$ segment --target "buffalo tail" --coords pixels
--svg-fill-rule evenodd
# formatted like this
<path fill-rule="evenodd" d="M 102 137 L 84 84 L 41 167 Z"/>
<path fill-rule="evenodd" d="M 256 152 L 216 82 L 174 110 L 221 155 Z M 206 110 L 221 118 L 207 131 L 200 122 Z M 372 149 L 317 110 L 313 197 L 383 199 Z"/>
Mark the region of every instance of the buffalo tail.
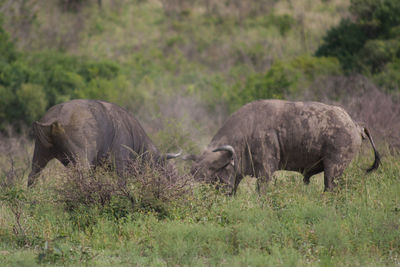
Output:
<path fill-rule="evenodd" d="M 371 135 L 366 127 L 364 127 L 364 131 L 368 138 L 374 150 L 375 159 L 373 164 L 368 170 L 367 168 L 367 172 L 370 172 L 378 168 L 380 164 L 381 160 L 380 161 L 380 156 L 376 148 L 373 140 Z"/>

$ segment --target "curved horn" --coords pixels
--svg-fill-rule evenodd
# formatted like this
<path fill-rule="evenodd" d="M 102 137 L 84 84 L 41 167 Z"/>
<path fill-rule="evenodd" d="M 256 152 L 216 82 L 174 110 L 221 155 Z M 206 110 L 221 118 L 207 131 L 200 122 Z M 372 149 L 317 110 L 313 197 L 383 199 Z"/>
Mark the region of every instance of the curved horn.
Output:
<path fill-rule="evenodd" d="M 179 157 L 179 155 L 180 157 L 182 153 L 182 149 L 177 153 L 169 153 L 165 154 L 165 157 L 167 160 Z"/>
<path fill-rule="evenodd" d="M 233 156 L 235 155 L 235 151 L 233 147 L 229 145 L 223 145 L 225 146 L 221 146 L 213 150 L 212 152 L 225 151 L 230 152 L 232 157 Z"/>
<path fill-rule="evenodd" d="M 231 194 L 235 194 L 236 193 L 237 185 L 238 183 L 236 179 L 239 179 L 237 178 L 238 172 L 238 161 L 237 156 L 235 150 L 232 146 L 228 145 L 224 145 L 224 146 L 217 147 L 217 148 L 213 150 L 213 152 L 224 151 L 225 151 L 229 152 L 231 157 L 232 157 L 231 162 L 232 167 L 233 165 L 234 172 L 233 176 L 234 180 Z"/>

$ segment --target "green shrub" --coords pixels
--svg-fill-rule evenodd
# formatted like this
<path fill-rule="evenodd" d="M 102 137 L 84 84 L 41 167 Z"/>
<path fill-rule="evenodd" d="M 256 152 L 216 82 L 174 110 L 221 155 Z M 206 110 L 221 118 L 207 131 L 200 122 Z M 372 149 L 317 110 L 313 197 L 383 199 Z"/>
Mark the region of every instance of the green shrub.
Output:
<path fill-rule="evenodd" d="M 361 49 L 364 45 L 368 38 L 367 34 L 367 30 L 362 26 L 354 23 L 349 20 L 342 20 L 339 26 L 332 28 L 328 31 L 326 35 L 323 39 L 324 41 L 322 45 L 320 46 L 316 52 L 316 56 L 321 57 L 323 56 L 328 57 L 334 57 L 338 58 L 341 64 L 343 69 L 347 71 L 354 69 L 358 66 L 357 58 L 355 56 Z"/>
<path fill-rule="evenodd" d="M 209 110 L 214 111 L 219 110 L 216 108 L 226 102 L 229 98 L 232 90 L 226 80 L 220 75 L 216 74 L 206 78 L 202 81 L 198 83 L 196 87 L 192 86 L 188 88 L 189 93 L 194 93 L 189 91 L 192 90 L 200 95 L 201 100 L 206 104 Z"/>
<path fill-rule="evenodd" d="M 296 20 L 291 16 L 287 14 L 281 15 L 277 15 L 272 13 L 272 14 L 254 17 L 254 18 L 250 17 L 245 21 L 246 25 L 251 26 L 255 26 L 259 25 L 265 27 L 276 27 L 281 35 L 282 36 L 286 36 L 289 31 L 295 26 Z"/>
<path fill-rule="evenodd" d="M 319 58 L 305 55 L 306 56 L 300 56 L 290 61 L 286 62 L 276 61 L 265 74 L 258 74 L 258 73 L 248 76 L 244 84 L 242 89 L 239 83 L 236 86 L 230 102 L 230 106 L 232 110 L 237 108 L 246 103 L 259 99 L 266 99 L 271 98 L 282 99 L 289 95 L 293 97 L 303 92 L 317 77 L 325 75 L 336 75 L 341 73 L 339 62 L 334 58 L 327 58 L 323 57 Z"/>
<path fill-rule="evenodd" d="M 0 48 L 9 49 L 0 60 L 0 130 L 7 124 L 16 126 L 29 125 L 35 120 L 39 119 L 47 109 L 56 104 L 76 98 L 83 98 L 100 99 L 118 103 L 126 103 L 126 91 L 129 87 L 129 80 L 121 74 L 121 66 L 113 62 L 104 60 L 98 61 L 82 57 L 71 56 L 55 52 L 26 53 L 19 57 L 13 51 L 13 44 L 9 42 L 4 31 L 0 27 Z"/>
<path fill-rule="evenodd" d="M 396 26 L 400 25 L 400 18 L 398 15 L 400 12 L 400 2 L 396 0 L 384 0 L 380 1 L 370 0 L 351 0 L 350 11 L 356 18 L 356 22 L 362 25 L 367 26 L 370 30 L 370 38 L 384 38 L 382 39 L 390 38 L 391 29 Z"/>
<path fill-rule="evenodd" d="M 399 35 L 400 18 L 398 15 L 400 12 L 400 2 L 396 0 L 384 0 L 380 1 L 366 0 L 351 0 L 350 11 L 353 16 L 354 20 L 343 19 L 339 25 L 330 29 L 325 36 L 323 43 L 316 52 L 316 56 L 330 56 L 338 58 L 344 70 L 352 72 L 365 72 L 366 74 L 382 72 L 386 64 L 393 62 L 399 58 L 399 43 L 398 39 Z"/>
<path fill-rule="evenodd" d="M 27 59 L 29 64 L 35 64 L 36 75 L 34 81 L 43 85 L 49 101 L 48 107 L 74 98 L 100 98 L 111 101 L 116 100 L 113 94 L 119 94 L 111 81 L 115 81 L 120 72 L 120 67 L 116 64 L 112 62 L 102 61 L 97 62 L 87 58 L 80 58 L 59 53 L 51 52 L 42 52 L 33 54 Z"/>
<path fill-rule="evenodd" d="M 335 58 L 331 57 L 315 57 L 306 55 L 297 57 L 290 62 L 293 68 L 303 73 L 307 81 L 312 81 L 319 76 L 324 75 L 340 75 L 341 73 L 340 65 L 339 61 Z"/>
<path fill-rule="evenodd" d="M 23 62 L 17 60 L 10 64 L 4 66 L 0 74 L 0 101 L 1 105 L 0 110 L 0 129 L 3 129 L 5 125 L 9 124 L 14 126 L 29 125 L 34 119 L 38 118 L 37 116 L 42 115 L 47 103 L 46 97 L 41 86 L 28 83 L 34 75 L 33 71 Z"/>
<path fill-rule="evenodd" d="M 389 91 L 391 92 L 395 92 L 400 90 L 400 60 L 398 59 L 394 62 L 386 64 L 382 72 L 378 73 L 379 74 L 374 75 L 373 80 L 378 86 L 384 88 Z"/>
<path fill-rule="evenodd" d="M 91 80 L 84 86 L 74 91 L 71 95 L 72 99 L 73 98 L 98 99 L 116 103 L 120 102 L 121 99 L 123 99 L 123 94 L 126 87 L 117 85 L 123 85 L 127 83 L 127 81 L 122 79 L 116 80 L 118 79 L 109 80 L 98 78 Z"/>
<path fill-rule="evenodd" d="M 199 153 L 196 143 L 191 139 L 190 134 L 187 130 L 185 130 L 181 122 L 173 119 L 169 119 L 164 122 L 163 130 L 159 131 L 154 135 L 152 139 L 158 144 L 160 151 L 166 152 L 177 151 L 180 149 L 184 150 L 187 153 Z"/>
<path fill-rule="evenodd" d="M 0 64 L 10 63 L 16 60 L 18 56 L 18 54 L 13 43 L 9 40 L 9 34 L 3 29 L 2 24 L 3 24 L 1 14 L 0 17 Z"/>
<path fill-rule="evenodd" d="M 239 94 L 239 98 L 245 103 L 249 102 L 256 99 L 273 98 L 283 98 L 284 94 L 289 92 L 291 87 L 295 85 L 295 84 L 299 78 L 299 72 L 290 65 L 286 65 L 281 62 L 275 62 L 271 67 L 265 74 L 255 74 L 247 78 L 244 88 Z"/>
<path fill-rule="evenodd" d="M 86 85 L 83 78 L 75 72 L 69 71 L 61 65 L 54 65 L 51 71 L 43 74 L 47 76 L 44 86 L 49 100 L 50 106 L 57 104 L 70 98 L 74 92 L 85 87 Z"/>
<path fill-rule="evenodd" d="M 33 70 L 27 63 L 20 59 L 9 64 L 2 65 L 0 72 L 0 84 L 8 88 L 14 92 L 18 88 L 24 83 L 29 83 L 31 79 L 34 79 L 35 75 Z"/>
<path fill-rule="evenodd" d="M 79 74 L 84 77 L 86 81 L 89 81 L 97 78 L 101 78 L 107 80 L 111 80 L 115 78 L 120 73 L 121 69 L 121 67 L 116 63 L 109 61 L 108 61 L 102 60 L 104 61 L 94 62 L 89 61 L 87 62 L 83 62 L 83 63 L 79 71 Z"/>
<path fill-rule="evenodd" d="M 368 71 L 372 73 L 378 73 L 382 71 L 387 63 L 394 62 L 400 54 L 400 40 L 368 40 L 362 49 L 359 53 L 359 58 L 360 56 L 359 62 L 368 67 Z"/>
<path fill-rule="evenodd" d="M 23 84 L 16 92 L 17 100 L 21 109 L 22 114 L 21 117 L 24 118 L 24 122 L 31 124 L 34 120 L 38 118 L 46 111 L 47 103 L 46 97 L 45 93 L 43 89 L 40 85 L 30 84 Z"/>
<path fill-rule="evenodd" d="M 8 122 L 12 116 L 12 112 L 10 110 L 10 104 L 15 103 L 15 94 L 8 88 L 1 85 L 0 86 L 0 130 L 5 126 L 6 122 Z"/>

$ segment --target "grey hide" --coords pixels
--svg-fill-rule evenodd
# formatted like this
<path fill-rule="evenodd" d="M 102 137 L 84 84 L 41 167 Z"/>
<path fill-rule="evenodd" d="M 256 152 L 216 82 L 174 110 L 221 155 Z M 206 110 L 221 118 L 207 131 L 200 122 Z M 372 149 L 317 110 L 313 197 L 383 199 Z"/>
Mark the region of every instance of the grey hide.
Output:
<path fill-rule="evenodd" d="M 247 175 L 257 177 L 257 187 L 259 192 L 263 193 L 273 173 L 278 170 L 287 170 L 301 172 L 304 176 L 304 183 L 308 184 L 311 176 L 324 171 L 324 178 L 325 192 L 334 189 L 334 178 L 341 176 L 343 172 L 361 146 L 362 140 L 368 137 L 373 147 L 375 154 L 375 162 L 368 172 L 379 167 L 380 160 L 371 136 L 366 128 L 354 122 L 345 110 L 339 107 L 316 102 L 294 102 L 279 100 L 261 100 L 247 104 L 231 115 L 216 134 L 204 152 L 199 156 L 186 156 L 186 159 L 194 160 L 191 171 L 197 180 L 202 180 L 213 183 L 218 182 L 228 188 L 228 192 L 235 193 L 238 185 L 243 177 Z"/>
<path fill-rule="evenodd" d="M 40 121 L 33 123 L 33 131 L 36 139 L 32 164 L 32 170 L 28 178 L 28 186 L 32 185 L 42 170 L 51 159 L 55 158 L 65 165 L 78 163 L 86 167 L 99 165 L 112 156 L 118 174 L 122 176 L 126 169 L 127 161 L 136 153 L 143 156 L 146 160 L 152 160 L 156 162 L 162 162 L 166 159 L 177 157 L 173 154 L 161 155 L 137 120 L 124 109 L 114 104 L 102 101 L 92 100 L 73 100 L 51 107 Z"/>

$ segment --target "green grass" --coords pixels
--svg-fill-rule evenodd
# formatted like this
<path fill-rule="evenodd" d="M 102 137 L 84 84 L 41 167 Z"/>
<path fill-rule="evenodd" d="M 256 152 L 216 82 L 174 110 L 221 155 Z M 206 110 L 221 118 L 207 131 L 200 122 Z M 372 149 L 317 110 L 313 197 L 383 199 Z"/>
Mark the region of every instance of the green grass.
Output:
<path fill-rule="evenodd" d="M 278 172 L 270 183 L 266 195 L 258 196 L 255 192 L 255 180 L 247 177 L 239 187 L 238 195 L 229 198 L 207 186 L 196 186 L 192 192 L 168 202 L 166 215 L 161 218 L 158 213 L 147 210 L 139 210 L 124 217 L 116 218 L 99 206 L 82 207 L 75 213 L 66 211 L 53 189 L 58 183 L 58 177 L 65 169 L 56 163 L 45 173 L 37 187 L 29 191 L 22 190 L 26 199 L 14 197 L 20 200 L 20 223 L 24 233 L 17 233 L 16 218 L 11 211 L 18 202 L 0 201 L 0 266 L 79 265 L 102 266 L 110 265 L 179 266 L 274 266 L 278 265 L 289 266 L 381 266 L 400 264 L 400 189 L 399 176 L 400 170 L 399 157 L 384 157 L 382 166 L 374 173 L 366 175 L 363 170 L 371 163 L 369 158 L 361 157 L 356 158 L 339 182 L 339 188 L 333 193 L 323 193 L 323 175 L 314 176 L 309 186 L 304 186 L 300 175 L 290 172 Z M 7 192 L 12 189 L 3 188 L 2 193 Z"/>
<path fill-rule="evenodd" d="M 387 156 L 377 171 L 367 175 L 364 170 L 372 163 L 371 158 L 357 157 L 340 180 L 338 190 L 332 193 L 323 193 L 323 175 L 313 177 L 309 186 L 303 185 L 301 176 L 291 172 L 279 172 L 273 178 L 265 195 L 259 197 L 255 191 L 255 179 L 244 178 L 235 197 L 228 197 L 207 186 L 196 185 L 193 191 L 164 203 L 159 201 L 143 203 L 133 212 L 127 208 L 127 202 L 115 198 L 109 205 L 77 205 L 74 211 L 68 211 L 60 195 L 61 179 L 66 170 L 58 163 L 52 162 L 43 173 L 37 186 L 31 190 L 24 189 L 32 148 L 29 140 L 14 138 L 0 144 L 0 266 L 33 266 L 38 265 L 57 266 L 125 266 L 130 265 L 153 266 L 371 266 L 400 265 L 400 156 Z M 110 99 L 132 110 L 163 151 L 172 151 L 181 146 L 186 152 L 199 151 L 198 147 L 208 144 L 210 136 L 222 123 L 228 112 L 227 105 L 237 83 L 241 90 L 247 78 L 255 73 L 264 74 L 276 60 L 284 62 L 310 54 L 319 46 L 326 31 L 347 15 L 348 0 L 323 0 L 275 1 L 269 13 L 240 19 L 228 15 L 220 17 L 205 14 L 204 7 L 194 7 L 184 16 L 167 16 L 160 1 L 117 1 L 103 0 L 103 9 L 98 9 L 93 0 L 79 12 L 64 12 L 57 7 L 58 1 L 15 1 L 4 7 L 3 14 L 6 27 L 19 49 L 25 52 L 55 50 L 99 60 L 108 59 L 121 65 L 122 78 L 105 85 L 118 97 Z M 8 153 L 16 159 L 16 186 L 5 186 L 6 174 L 10 167 Z M 281 28 L 292 21 L 292 25 L 283 32 Z M 23 23 L 32 14 L 33 22 Z"/>

